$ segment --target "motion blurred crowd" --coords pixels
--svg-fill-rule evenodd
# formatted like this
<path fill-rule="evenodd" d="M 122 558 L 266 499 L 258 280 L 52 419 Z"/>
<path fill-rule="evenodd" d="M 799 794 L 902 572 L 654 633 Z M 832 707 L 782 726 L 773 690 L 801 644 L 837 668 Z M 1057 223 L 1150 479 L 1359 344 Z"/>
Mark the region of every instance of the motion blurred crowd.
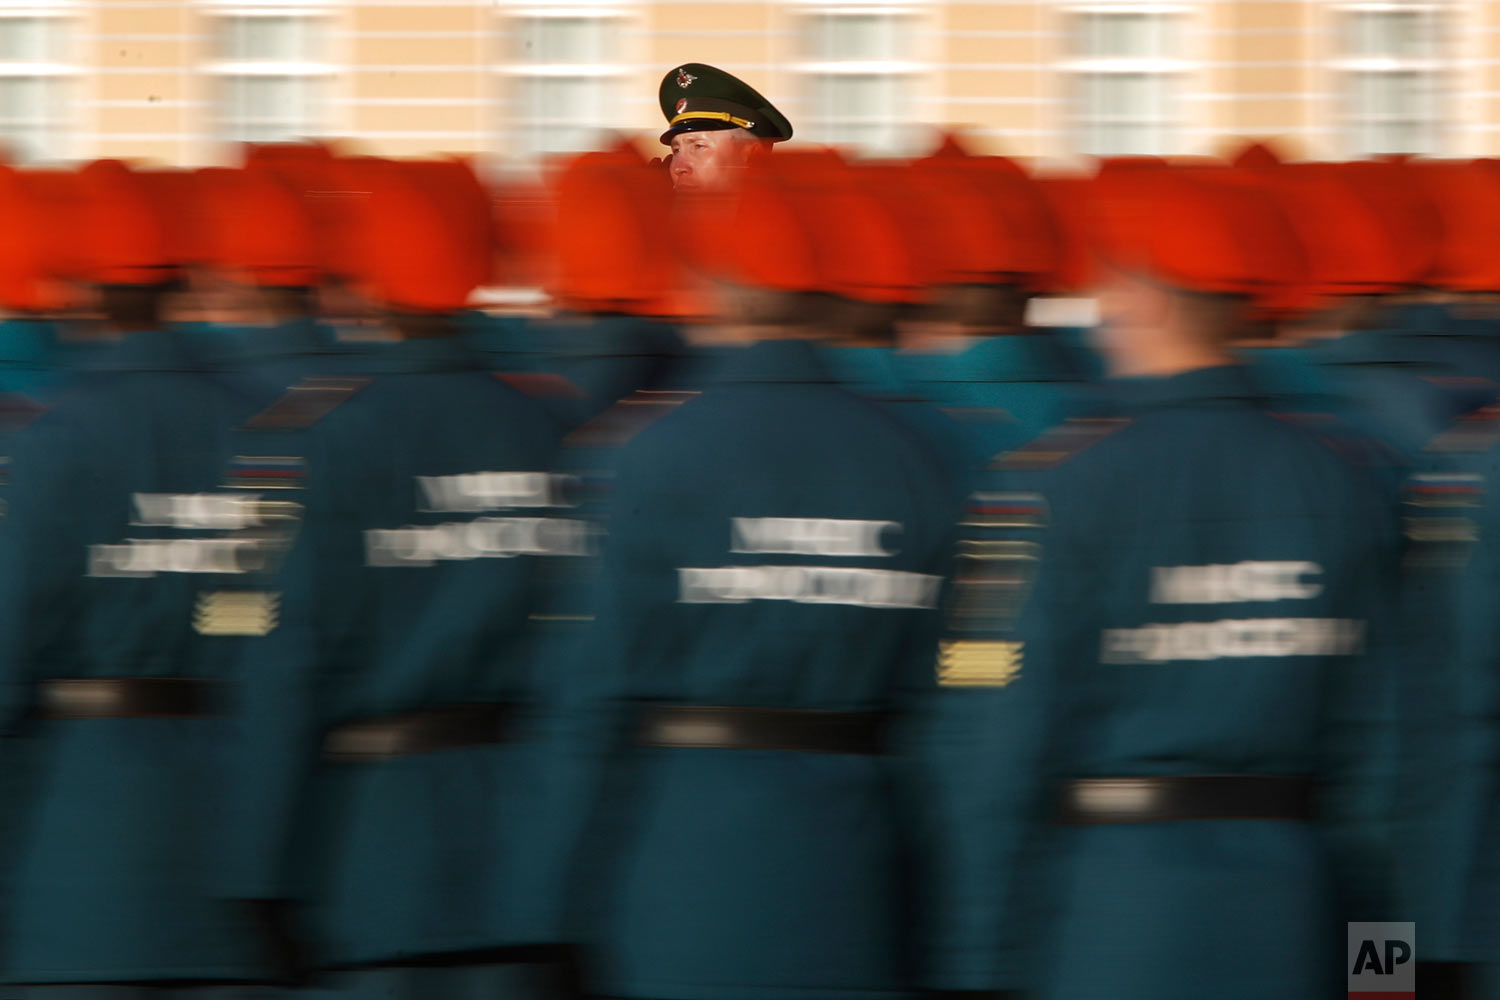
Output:
<path fill-rule="evenodd" d="M 102 161 L 67 170 L 0 167 L 0 712 L 0 953 L 0 997 L 90 996 L 625 997 L 661 1000 L 963 996 L 1181 1000 L 1344 995 L 1346 921 L 1413 921 L 1424 997 L 1500 994 L 1500 508 L 1487 488 L 1500 460 L 1500 161 L 1287 162 L 1262 143 L 1224 159 L 1107 159 L 1083 174 L 1046 176 L 951 141 L 913 162 L 849 162 L 830 150 L 788 148 L 754 158 L 722 189 L 682 191 L 627 143 L 556 164 L 539 184 L 486 184 L 464 159 L 386 160 L 310 145 L 247 146 L 242 166 L 177 172 Z M 1096 301 L 1099 323 L 1039 326 L 1049 298 Z"/>

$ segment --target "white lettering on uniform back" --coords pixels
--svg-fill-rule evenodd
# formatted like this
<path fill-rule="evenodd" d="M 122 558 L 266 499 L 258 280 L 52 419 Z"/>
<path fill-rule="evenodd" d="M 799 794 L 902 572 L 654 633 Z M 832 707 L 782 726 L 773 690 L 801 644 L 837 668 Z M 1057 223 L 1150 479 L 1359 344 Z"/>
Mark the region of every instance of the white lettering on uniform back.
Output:
<path fill-rule="evenodd" d="M 1101 636 L 1100 662 L 1107 664 L 1130 664 L 1308 656 L 1351 656 L 1363 651 L 1365 622 L 1357 619 L 1304 618 L 1269 618 L 1265 619 L 1229 619 L 1214 621 L 1146 625 L 1138 628 L 1106 629 Z"/>
<path fill-rule="evenodd" d="M 179 529 L 240 530 L 262 524 L 260 494 L 226 493 L 164 494 L 134 493 L 131 498 L 136 514 L 132 523 L 138 526 L 166 527 Z"/>
<path fill-rule="evenodd" d="M 886 534 L 898 534 L 903 528 L 899 522 L 875 520 L 776 517 L 754 518 L 731 518 L 731 552 L 754 554 L 786 554 L 831 557 L 887 557 L 895 555 L 898 549 L 884 547 L 883 541 Z"/>
<path fill-rule="evenodd" d="M 527 508 L 564 506 L 563 491 L 559 488 L 568 477 L 542 472 L 479 472 L 445 476 L 416 476 L 420 495 L 424 501 L 423 512 L 455 513 L 473 513 L 511 508 Z"/>
<path fill-rule="evenodd" d="M 902 571 L 824 566 L 723 566 L 679 568 L 679 604 L 741 604 L 756 600 L 764 600 L 891 609 L 928 609 L 936 607 L 941 583 L 939 576 Z"/>
<path fill-rule="evenodd" d="M 481 517 L 471 521 L 447 522 L 429 526 L 411 526 L 395 529 L 374 529 L 365 531 L 366 565 L 378 567 L 414 567 L 431 566 L 438 562 L 482 558 L 510 558 L 523 555 L 552 556 L 585 556 L 591 554 L 592 536 L 588 522 L 566 518 Z"/>
<path fill-rule="evenodd" d="M 1311 599 L 1322 593 L 1323 585 L 1303 579 L 1322 574 L 1322 568 L 1316 563 L 1305 561 L 1247 561 L 1239 563 L 1160 567 L 1152 569 L 1151 601 L 1160 604 L 1217 604 Z"/>
<path fill-rule="evenodd" d="M 128 539 L 122 544 L 98 544 L 89 546 L 87 576 L 102 578 L 149 578 L 161 573 L 241 574 L 262 571 L 265 566 L 265 549 L 257 539 L 217 539 L 189 538 L 185 539 Z"/>

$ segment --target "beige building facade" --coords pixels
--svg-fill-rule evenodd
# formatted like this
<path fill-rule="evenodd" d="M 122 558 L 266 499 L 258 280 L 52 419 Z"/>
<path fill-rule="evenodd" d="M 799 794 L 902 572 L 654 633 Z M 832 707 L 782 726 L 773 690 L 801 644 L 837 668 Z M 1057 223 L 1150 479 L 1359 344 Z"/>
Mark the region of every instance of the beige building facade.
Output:
<path fill-rule="evenodd" d="M 929 0 L 653 0 L 0 0 L 0 132 L 18 161 L 120 156 L 187 165 L 224 161 L 237 141 L 328 135 L 382 154 L 478 153 L 518 167 L 599 142 L 601 128 L 636 134 L 649 146 L 662 126 L 655 93 L 661 75 L 685 61 L 709 62 L 743 76 L 779 105 L 805 140 L 837 143 L 873 156 L 916 152 L 932 145 L 935 126 L 962 128 L 979 148 L 1062 162 L 1089 153 L 1213 153 L 1238 136 L 1279 136 L 1294 155 L 1336 158 L 1395 151 L 1467 156 L 1500 154 L 1500 0 L 1193 0 L 1153 4 L 1124 0 Z"/>

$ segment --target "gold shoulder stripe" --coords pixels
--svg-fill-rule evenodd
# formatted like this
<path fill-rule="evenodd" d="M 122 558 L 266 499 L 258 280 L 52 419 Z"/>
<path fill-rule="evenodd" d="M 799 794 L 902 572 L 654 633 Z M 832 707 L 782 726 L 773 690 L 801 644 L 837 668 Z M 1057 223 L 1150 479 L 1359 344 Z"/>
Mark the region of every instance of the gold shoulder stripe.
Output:
<path fill-rule="evenodd" d="M 622 446 L 642 431 L 700 393 L 687 390 L 638 390 L 620 401 L 603 413 L 571 432 L 564 440 L 564 446 L 585 448 Z"/>
<path fill-rule="evenodd" d="M 1020 676 L 1023 658 L 1023 643 L 1017 642 L 960 640 L 941 642 L 938 663 L 938 682 L 943 687 L 1004 687 Z"/>
<path fill-rule="evenodd" d="M 1051 468 L 1059 465 L 1131 424 L 1130 418 L 1070 418 L 1061 425 L 1046 432 L 1032 442 L 998 456 L 990 464 L 991 469 L 1008 470 L 1037 470 Z"/>
<path fill-rule="evenodd" d="M 264 636 L 273 631 L 279 622 L 281 595 L 275 592 L 250 590 L 242 591 L 225 590 L 200 593 L 194 615 L 194 628 L 199 634 L 223 636 Z"/>
<path fill-rule="evenodd" d="M 244 427 L 254 430 L 291 430 L 304 429 L 315 424 L 371 382 L 369 378 L 310 378 L 290 388 L 282 397 L 248 421 Z"/>
<path fill-rule="evenodd" d="M 577 399 L 586 398 L 586 393 L 564 376 L 550 373 L 515 372 L 494 372 L 494 377 L 514 389 L 528 396 L 536 398 L 562 398 Z"/>
<path fill-rule="evenodd" d="M 1438 435 L 1424 447 L 1424 451 L 1439 453 L 1484 453 L 1500 441 L 1500 405 L 1490 404 L 1465 416 L 1447 430 Z"/>

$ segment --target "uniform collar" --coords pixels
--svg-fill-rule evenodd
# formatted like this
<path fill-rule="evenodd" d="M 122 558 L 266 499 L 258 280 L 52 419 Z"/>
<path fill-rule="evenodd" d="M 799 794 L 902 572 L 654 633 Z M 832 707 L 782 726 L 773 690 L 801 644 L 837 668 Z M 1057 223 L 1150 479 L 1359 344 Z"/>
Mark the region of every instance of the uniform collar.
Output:
<path fill-rule="evenodd" d="M 982 337 L 952 359 L 950 364 L 936 366 L 934 381 L 1000 382 L 1071 381 L 1070 365 L 1062 347 L 1052 335 L 1041 333 Z"/>
<path fill-rule="evenodd" d="M 271 358 L 303 356 L 327 352 L 331 349 L 331 335 L 315 321 L 304 317 L 265 327 L 248 327 L 241 331 L 245 357 L 251 361 Z"/>
<path fill-rule="evenodd" d="M 133 332 L 104 348 L 88 359 L 88 367 L 97 371 L 191 371 L 197 369 L 188 346 L 180 333 L 166 328 Z"/>
<path fill-rule="evenodd" d="M 1354 365 L 1393 364 L 1412 364 L 1419 360 L 1416 347 L 1406 342 L 1390 328 L 1352 331 L 1341 336 L 1320 341 L 1307 345 L 1307 356 L 1316 363 Z"/>
<path fill-rule="evenodd" d="M 1244 365 L 1224 365 L 1199 369 L 1168 376 L 1138 376 L 1111 379 L 1107 384 L 1108 391 L 1122 404 L 1130 409 L 1141 410 L 1227 401 L 1260 399 L 1264 395 L 1254 384 Z"/>
<path fill-rule="evenodd" d="M 430 338 L 405 339 L 382 345 L 370 357 L 365 366 L 375 372 L 402 373 L 476 370 L 482 367 L 472 350 L 456 335 L 449 336 Z"/>
<path fill-rule="evenodd" d="M 720 358 L 714 372 L 714 381 L 722 383 L 827 383 L 833 380 L 816 347 L 808 341 L 797 339 L 761 341 L 745 348 L 727 350 Z"/>
<path fill-rule="evenodd" d="M 907 384 L 897 353 L 891 348 L 866 346 L 824 346 L 817 349 L 819 358 L 834 381 L 861 392 L 886 395 L 905 393 Z"/>
<path fill-rule="evenodd" d="M 0 322 L 0 363 L 44 366 L 55 347 L 57 333 L 54 326 L 50 321 L 29 319 L 14 319 Z"/>

